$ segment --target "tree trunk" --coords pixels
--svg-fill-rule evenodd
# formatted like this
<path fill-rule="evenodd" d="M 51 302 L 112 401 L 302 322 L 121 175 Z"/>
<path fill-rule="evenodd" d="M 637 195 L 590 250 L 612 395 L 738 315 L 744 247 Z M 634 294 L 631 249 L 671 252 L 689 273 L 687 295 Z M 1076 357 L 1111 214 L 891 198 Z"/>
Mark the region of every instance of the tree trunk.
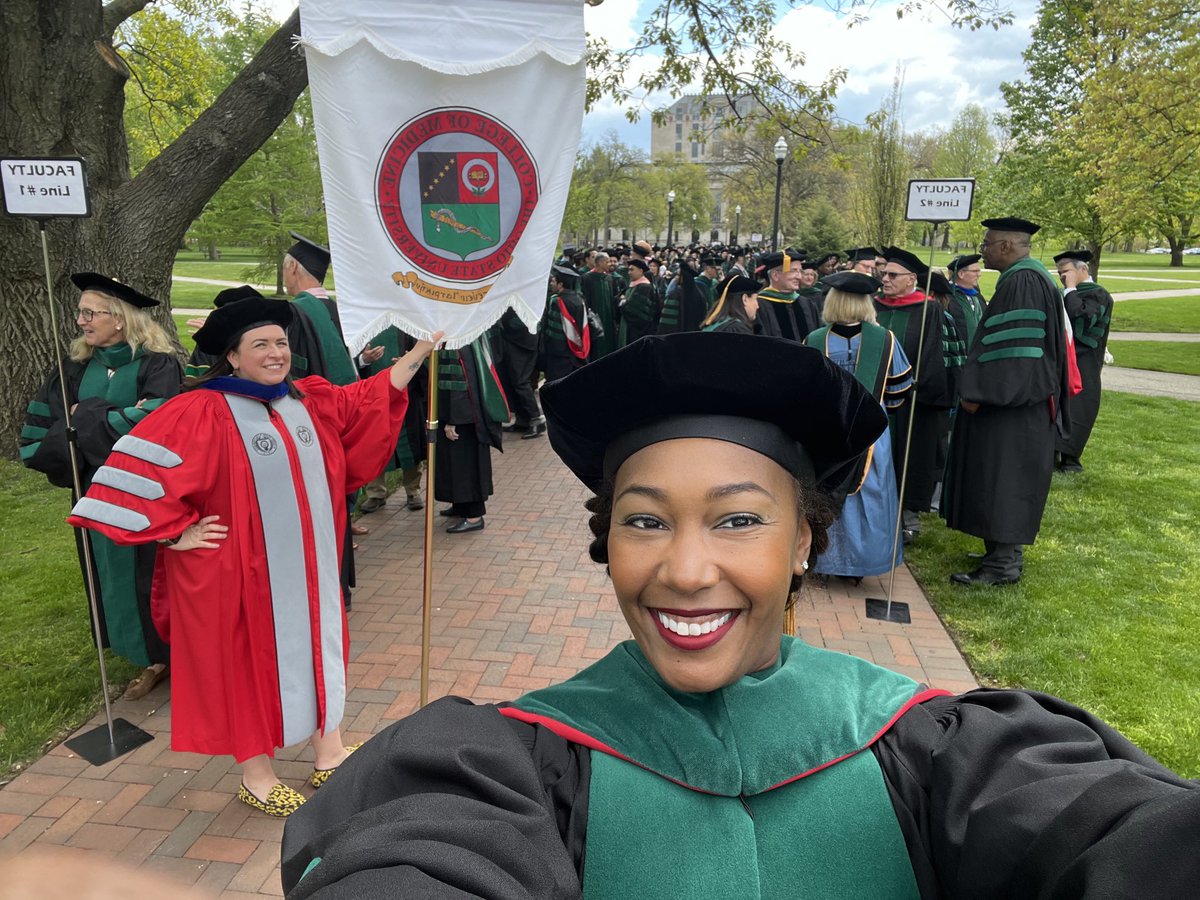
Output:
<path fill-rule="evenodd" d="M 1090 276 L 1093 281 L 1098 277 L 1103 250 L 1103 246 L 1102 242 L 1090 239 L 1087 243 L 1087 248 L 1092 254 L 1092 258 L 1088 265 Z"/>
<path fill-rule="evenodd" d="M 122 15 L 135 14 L 145 3 L 112 3 L 106 11 L 97 0 L 4 0 L 3 27 L 0 31 L 0 145 L 8 156 L 81 156 L 86 162 L 92 214 L 89 218 L 51 220 L 47 227 L 52 282 L 60 336 L 67 340 L 76 334 L 72 312 L 79 298 L 68 277 L 74 271 L 98 271 L 128 283 L 150 295 L 169 301 L 172 261 L 188 227 L 225 180 L 270 136 L 308 82 L 303 56 L 290 45 L 299 28 L 298 12 L 286 21 L 207 111 L 131 181 L 123 114 L 127 67 L 112 48 L 112 34 Z M 2 216 L 0 224 L 0 334 L 4 335 L 0 365 L 6 376 L 6 394 L 0 405 L 0 453 L 13 457 L 26 403 L 53 366 L 54 346 L 38 228 L 31 220 Z M 171 334 L 175 333 L 168 301 L 155 313 Z"/>

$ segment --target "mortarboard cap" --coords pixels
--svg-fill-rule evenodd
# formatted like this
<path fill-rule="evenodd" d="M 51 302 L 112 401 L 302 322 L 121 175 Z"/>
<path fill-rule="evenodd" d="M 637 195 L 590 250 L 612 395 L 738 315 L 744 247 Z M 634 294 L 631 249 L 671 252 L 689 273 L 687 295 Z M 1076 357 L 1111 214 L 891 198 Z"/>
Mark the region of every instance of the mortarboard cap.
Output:
<path fill-rule="evenodd" d="M 1086 250 L 1067 250 L 1053 257 L 1055 263 L 1065 260 L 1070 260 L 1082 263 L 1089 263 L 1092 258 L 1091 252 Z"/>
<path fill-rule="evenodd" d="M 97 291 L 116 297 L 133 306 L 140 308 L 148 308 L 160 305 L 158 301 L 117 280 L 94 272 L 81 272 L 70 275 L 71 280 L 80 291 Z"/>
<path fill-rule="evenodd" d="M 821 283 L 839 291 L 854 294 L 872 295 L 882 288 L 882 283 L 874 277 L 861 273 L 850 271 L 832 273 L 822 278 Z"/>
<path fill-rule="evenodd" d="M 287 252 L 294 259 L 314 278 L 323 283 L 331 258 L 329 249 L 306 238 L 294 231 L 289 231 L 290 235 L 296 242 Z"/>
<path fill-rule="evenodd" d="M 576 477 L 595 492 L 635 452 L 654 443 L 681 438 L 706 438 L 731 442 L 763 454 L 798 477 L 813 479 L 830 490 L 841 485 L 888 423 L 880 404 L 854 379 L 818 351 L 781 338 L 714 332 L 690 332 L 647 336 L 543 387 L 542 395 L 551 446 Z"/>
<path fill-rule="evenodd" d="M 636 267 L 645 272 L 649 270 L 650 260 L 639 256 L 635 256 L 629 260 L 628 265 L 631 267 Z"/>
<path fill-rule="evenodd" d="M 955 292 L 948 279 L 939 271 L 935 269 L 929 273 L 929 288 L 931 294 L 938 295 L 951 295 Z"/>
<path fill-rule="evenodd" d="M 855 262 L 866 260 L 873 260 L 879 253 L 872 247 L 863 247 L 851 249 L 846 251 L 846 256 L 850 261 Z"/>
<path fill-rule="evenodd" d="M 204 325 L 195 334 L 195 344 L 202 352 L 217 356 L 224 354 L 235 346 L 240 338 L 247 330 L 267 324 L 276 324 L 285 329 L 292 323 L 294 312 L 288 301 L 272 300 L 259 297 L 243 299 L 220 306 L 208 315 Z"/>
<path fill-rule="evenodd" d="M 822 255 L 816 259 L 817 266 L 823 265 L 833 260 L 840 260 L 840 255 L 835 252 L 831 252 Z"/>
<path fill-rule="evenodd" d="M 242 285 L 238 287 L 227 288 L 218 293 L 213 301 L 214 307 L 219 308 L 228 304 L 241 301 L 247 299 L 263 299 L 263 295 L 257 290 L 249 285 Z"/>
<path fill-rule="evenodd" d="M 956 273 L 961 269 L 974 264 L 982 259 L 981 255 L 977 254 L 958 255 L 950 261 L 947 266 L 948 270 L 952 273 Z"/>
<path fill-rule="evenodd" d="M 559 281 L 565 284 L 574 284 L 578 282 L 580 278 L 579 272 L 567 266 L 554 265 L 551 272 L 557 277 Z"/>
<path fill-rule="evenodd" d="M 928 271 L 928 267 L 915 255 L 910 252 L 897 247 L 888 247 L 883 250 L 883 256 L 890 262 L 896 263 L 915 275 L 922 276 Z"/>
<path fill-rule="evenodd" d="M 995 231 L 1025 233 L 1031 236 L 1039 231 L 1041 226 L 1020 218 L 1012 217 L 999 217 L 981 221 L 984 227 Z"/>

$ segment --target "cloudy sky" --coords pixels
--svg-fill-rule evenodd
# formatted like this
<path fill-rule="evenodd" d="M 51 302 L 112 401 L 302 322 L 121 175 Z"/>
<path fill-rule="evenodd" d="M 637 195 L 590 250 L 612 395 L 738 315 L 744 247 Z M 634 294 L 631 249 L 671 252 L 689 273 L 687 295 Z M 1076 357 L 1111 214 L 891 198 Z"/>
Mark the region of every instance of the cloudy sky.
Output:
<path fill-rule="evenodd" d="M 1003 109 L 999 83 L 1021 77 L 1023 70 L 1021 54 L 1027 45 L 1036 13 L 1036 0 L 1008 0 L 1016 18 L 1012 27 L 972 32 L 951 27 L 943 13 L 933 10 L 897 19 L 895 10 L 903 4 L 890 0 L 868 4 L 870 19 L 849 29 L 846 18 L 820 1 L 788 11 L 776 27 L 777 35 L 806 56 L 806 65 L 797 75 L 803 81 L 816 82 L 837 66 L 849 71 L 836 99 L 839 119 L 859 124 L 887 98 L 898 66 L 904 71 L 903 111 L 906 130 L 913 132 L 950 122 L 967 103 L 979 103 L 992 114 Z M 604 35 L 613 47 L 627 46 L 656 0 L 606 0 L 599 6 L 585 9 L 588 32 Z M 613 103 L 603 103 L 584 119 L 584 142 L 596 141 L 612 128 L 626 144 L 649 150 L 650 126 L 647 117 L 632 126 Z M 265 0 L 281 18 L 295 8 L 295 0 Z"/>

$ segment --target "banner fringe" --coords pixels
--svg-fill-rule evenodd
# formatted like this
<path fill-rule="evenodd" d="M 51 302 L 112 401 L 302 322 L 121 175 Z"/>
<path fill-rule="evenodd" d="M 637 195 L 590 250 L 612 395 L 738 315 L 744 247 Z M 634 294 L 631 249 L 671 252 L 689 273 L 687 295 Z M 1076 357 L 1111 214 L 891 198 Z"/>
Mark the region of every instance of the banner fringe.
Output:
<path fill-rule="evenodd" d="M 484 74 L 497 69 L 521 65 L 541 55 L 545 55 L 557 62 L 572 67 L 585 59 L 584 49 L 573 51 L 535 39 L 506 55 L 489 60 L 453 61 L 421 56 L 395 46 L 364 26 L 358 26 L 323 44 L 318 44 L 299 35 L 293 35 L 293 44 L 330 57 L 339 55 L 362 41 L 369 43 L 376 51 L 393 60 L 411 62 L 441 74 L 463 76 Z"/>

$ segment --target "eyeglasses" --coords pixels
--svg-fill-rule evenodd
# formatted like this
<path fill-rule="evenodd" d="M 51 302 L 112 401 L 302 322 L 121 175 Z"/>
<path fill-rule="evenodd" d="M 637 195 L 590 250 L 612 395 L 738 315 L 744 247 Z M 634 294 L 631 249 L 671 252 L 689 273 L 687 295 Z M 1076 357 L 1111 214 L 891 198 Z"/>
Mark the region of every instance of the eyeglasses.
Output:
<path fill-rule="evenodd" d="M 96 315 L 103 315 L 110 316 L 114 314 L 104 310 L 95 310 L 88 308 L 80 308 L 78 311 L 77 319 L 82 319 L 83 322 L 90 323 Z"/>
<path fill-rule="evenodd" d="M 883 271 L 880 277 L 884 279 L 896 279 L 911 275 L 913 273 L 903 272 L 893 272 Z"/>

